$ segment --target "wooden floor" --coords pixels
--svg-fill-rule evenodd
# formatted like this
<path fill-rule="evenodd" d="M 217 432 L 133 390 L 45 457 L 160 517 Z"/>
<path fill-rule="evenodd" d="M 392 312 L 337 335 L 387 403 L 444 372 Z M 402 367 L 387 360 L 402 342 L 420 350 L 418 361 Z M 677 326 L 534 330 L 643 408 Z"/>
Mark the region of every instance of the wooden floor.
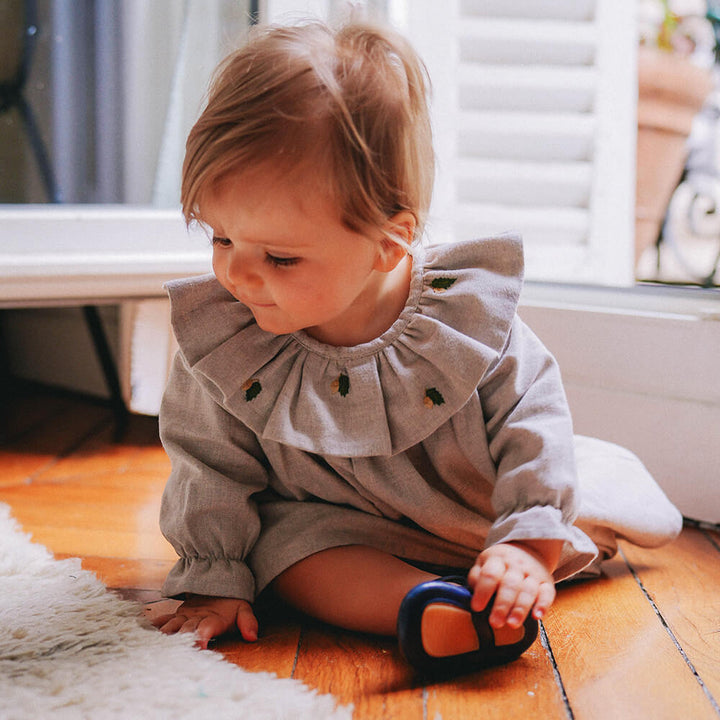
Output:
<path fill-rule="evenodd" d="M 231 662 L 253 671 L 265 670 L 292 677 L 355 706 L 355 719 L 446 720 L 476 718 L 603 719 L 697 719 L 720 718 L 720 533 L 688 526 L 676 543 L 650 552 L 623 543 L 620 556 L 607 563 L 605 578 L 563 587 L 542 631 L 541 639 L 516 663 L 454 681 L 423 685 L 402 662 L 392 641 L 333 630 L 277 607 L 264 609 L 261 641 L 250 646 L 232 638 L 219 642 L 215 648 Z M 77 556 L 109 586 L 127 596 L 154 602 L 174 555 L 157 530 L 159 498 L 170 465 L 158 442 L 156 421 L 135 416 L 121 442 L 113 442 L 113 421 L 105 407 L 76 398 L 32 390 L 3 403 L 3 442 L 0 451 L 0 502 L 7 503 L 24 528 L 59 557 Z"/>

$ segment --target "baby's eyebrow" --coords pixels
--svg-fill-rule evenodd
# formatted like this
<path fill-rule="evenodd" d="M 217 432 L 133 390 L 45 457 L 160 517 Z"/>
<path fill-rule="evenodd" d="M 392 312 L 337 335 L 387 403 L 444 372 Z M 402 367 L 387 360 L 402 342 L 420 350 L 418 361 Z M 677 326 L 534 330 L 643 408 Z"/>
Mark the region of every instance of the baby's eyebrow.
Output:
<path fill-rule="evenodd" d="M 289 233 L 287 237 L 280 236 L 280 237 L 269 234 L 268 237 L 246 236 L 240 235 L 238 240 L 261 246 L 268 250 L 289 252 L 301 252 L 306 251 L 313 247 L 313 243 L 304 242 L 297 240 Z"/>
<path fill-rule="evenodd" d="M 307 251 L 311 246 L 308 244 L 299 244 L 280 242 L 274 242 L 271 240 L 264 240 L 261 238 L 243 238 L 241 237 L 239 241 L 257 245 L 270 252 L 282 253 L 288 255 L 296 255 Z M 228 238 L 228 236 L 219 230 L 215 230 L 208 225 L 208 229 L 213 237 L 218 238 Z"/>
<path fill-rule="evenodd" d="M 290 253 L 294 253 L 303 252 L 307 250 L 309 246 L 304 245 L 286 244 L 282 244 L 264 243 L 260 242 L 259 244 L 263 245 L 266 249 L 274 251 Z"/>

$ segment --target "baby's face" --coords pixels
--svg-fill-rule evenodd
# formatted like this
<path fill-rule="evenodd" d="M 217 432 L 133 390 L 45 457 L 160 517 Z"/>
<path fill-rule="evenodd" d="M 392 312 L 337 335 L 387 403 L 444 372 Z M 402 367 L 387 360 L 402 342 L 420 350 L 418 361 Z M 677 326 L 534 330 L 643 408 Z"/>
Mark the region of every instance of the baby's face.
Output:
<path fill-rule="evenodd" d="M 303 168 L 284 174 L 266 166 L 225 177 L 202 202 L 202 217 L 213 232 L 213 268 L 218 281 L 238 300 L 248 306 L 262 329 L 277 334 L 291 333 L 301 329 L 328 344 L 348 345 L 348 328 L 363 323 L 372 305 L 382 273 L 377 271 L 381 244 L 380 237 L 370 238 L 347 229 L 341 222 L 339 214 L 314 174 Z"/>

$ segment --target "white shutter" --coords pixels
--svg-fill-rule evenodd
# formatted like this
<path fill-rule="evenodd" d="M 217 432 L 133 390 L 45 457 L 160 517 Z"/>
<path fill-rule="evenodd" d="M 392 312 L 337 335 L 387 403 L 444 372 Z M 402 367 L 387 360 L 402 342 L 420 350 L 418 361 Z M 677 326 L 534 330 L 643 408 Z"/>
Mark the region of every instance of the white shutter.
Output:
<path fill-rule="evenodd" d="M 636 104 L 637 99 L 635 5 L 633 0 L 443 0 L 405 0 L 404 30 L 425 60 L 433 83 L 433 117 L 438 164 L 436 191 L 428 229 L 430 242 L 465 239 L 511 230 L 520 231 L 524 237 L 528 278 L 534 280 L 624 285 L 633 283 Z"/>

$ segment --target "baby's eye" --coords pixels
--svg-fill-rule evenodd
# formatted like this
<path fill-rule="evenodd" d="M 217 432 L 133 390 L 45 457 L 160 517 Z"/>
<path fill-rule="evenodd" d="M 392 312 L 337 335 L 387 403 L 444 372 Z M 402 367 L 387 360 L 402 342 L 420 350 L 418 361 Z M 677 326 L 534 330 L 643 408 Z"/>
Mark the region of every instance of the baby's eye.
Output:
<path fill-rule="evenodd" d="M 215 246 L 226 247 L 230 247 L 232 243 L 228 238 L 223 237 L 213 236 L 212 241 L 212 245 Z"/>
<path fill-rule="evenodd" d="M 275 267 L 287 267 L 292 266 L 296 264 L 301 260 L 297 257 L 279 257 L 266 253 L 265 260 L 270 264 Z"/>

